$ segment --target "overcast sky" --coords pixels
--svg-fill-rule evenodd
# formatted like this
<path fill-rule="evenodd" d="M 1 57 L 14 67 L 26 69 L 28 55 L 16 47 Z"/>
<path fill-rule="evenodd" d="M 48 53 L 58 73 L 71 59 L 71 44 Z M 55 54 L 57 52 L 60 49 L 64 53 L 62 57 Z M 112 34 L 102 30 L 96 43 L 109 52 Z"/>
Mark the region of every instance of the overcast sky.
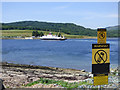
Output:
<path fill-rule="evenodd" d="M 37 21 L 61 23 L 75 23 L 75 24 L 83 26 L 89 28 L 94 28 L 94 29 L 99 27 L 103 27 L 114 26 L 118 24 L 118 3 L 116 2 L 3 2 L 2 5 L 2 22 L 6 23 L 7 22 L 24 21 Z"/>

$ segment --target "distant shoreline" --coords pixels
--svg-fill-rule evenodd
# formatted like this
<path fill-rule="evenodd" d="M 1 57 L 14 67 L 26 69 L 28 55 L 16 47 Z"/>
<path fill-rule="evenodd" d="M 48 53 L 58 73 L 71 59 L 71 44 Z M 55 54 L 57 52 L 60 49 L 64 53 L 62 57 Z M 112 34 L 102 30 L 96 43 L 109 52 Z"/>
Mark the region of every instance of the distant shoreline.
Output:
<path fill-rule="evenodd" d="M 10 39 L 23 40 L 33 40 L 35 39 L 30 39 L 18 38 L 1 38 L 3 39 L 0 38 L 2 40 L 6 39 Z M 70 39 L 98 39 L 96 38 L 67 38 Z M 40 38 L 40 40 L 41 40 L 41 39 Z M 58 41 L 59 41 L 59 40 L 58 39 Z"/>
<path fill-rule="evenodd" d="M 81 38 L 66 38 L 69 39 L 97 39 L 97 37 L 83 37 Z M 24 39 L 26 38 L 0 38 L 1 39 Z M 36 39 L 41 39 L 39 38 L 33 38 Z M 27 40 L 28 39 L 26 39 L 26 40 Z"/>
<path fill-rule="evenodd" d="M 97 39 L 97 37 L 84 37 L 82 38 L 66 38 L 69 39 Z M 23 40 L 29 40 L 31 39 L 19 38 L 0 38 L 2 40 L 6 39 L 10 39 Z M 116 38 L 116 39 L 120 37 L 108 37 L 107 39 L 115 39 Z M 40 38 L 36 38 L 34 39 L 38 39 Z M 32 38 L 31 40 L 33 40 Z"/>
<path fill-rule="evenodd" d="M 54 69 L 57 70 L 55 69 L 67 70 L 80 71 L 81 71 L 81 70 L 69 68 L 64 68 L 54 67 L 44 66 L 36 65 L 22 64 L 18 64 L 5 62 L 0 62 L 0 65 L 10 67 L 20 67 L 25 68 L 38 69 L 46 69 L 50 70 L 48 69 L 52 70 Z"/>

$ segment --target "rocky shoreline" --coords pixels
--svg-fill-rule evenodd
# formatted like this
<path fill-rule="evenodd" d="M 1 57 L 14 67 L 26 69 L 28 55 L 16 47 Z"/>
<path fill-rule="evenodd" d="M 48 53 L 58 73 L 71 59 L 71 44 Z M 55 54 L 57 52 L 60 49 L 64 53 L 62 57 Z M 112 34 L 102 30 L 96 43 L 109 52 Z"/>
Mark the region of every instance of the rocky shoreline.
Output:
<path fill-rule="evenodd" d="M 84 70 L 67 69 L 59 68 L 50 67 L 38 66 L 29 65 L 17 64 L 9 63 L 5 62 L 1 62 L 3 63 L 0 63 L 1 66 L 2 64 L 2 72 L 0 72 L 0 77 L 3 81 L 4 86 L 7 88 L 21 88 L 22 86 L 34 81 L 39 80 L 40 77 L 45 78 L 57 80 L 62 80 L 70 82 L 79 82 L 80 80 L 84 80 L 88 78 L 91 78 L 92 74 L 84 71 Z"/>
<path fill-rule="evenodd" d="M 41 66 L 26 65 L 20 64 L 16 64 L 4 62 L 2 62 L 1 64 L 0 62 L 0 66 L 2 66 L 2 71 L 0 71 L 0 77 L 3 81 L 3 84 L 5 88 L 27 88 L 25 87 L 23 86 L 25 85 L 32 82 L 39 80 L 41 78 L 45 78 L 55 80 L 60 80 L 65 81 L 70 83 L 73 82 L 79 82 L 86 81 L 92 83 L 93 83 L 93 78 L 92 80 L 93 74 L 90 73 L 92 72 L 85 72 L 85 70 L 66 69 L 62 68 L 49 67 Z M 30 88 L 37 88 L 37 86 L 39 86 L 39 88 L 50 88 L 48 87 L 55 88 L 59 88 L 62 86 L 56 85 L 47 85 L 49 86 L 40 84 L 38 85 L 35 85 Z M 110 81 L 113 83 L 111 84 L 110 82 L 110 85 L 114 85 L 110 87 L 112 87 L 117 88 L 118 82 L 116 81 L 116 76 L 118 76 L 117 73 L 115 73 L 115 75 L 113 78 L 112 76 L 108 79 L 113 80 L 115 80 L 115 81 L 116 82 Z M 111 72 L 112 71 L 111 73 L 118 72 L 117 69 L 113 70 L 112 68 Z M 83 84 L 83 87 L 89 88 L 90 87 L 94 87 L 93 85 L 91 86 L 84 86 Z M 106 86 L 107 87 L 109 88 L 109 85 Z M 82 86 L 79 87 L 80 89 Z M 28 88 L 30 87 L 26 87 Z"/>

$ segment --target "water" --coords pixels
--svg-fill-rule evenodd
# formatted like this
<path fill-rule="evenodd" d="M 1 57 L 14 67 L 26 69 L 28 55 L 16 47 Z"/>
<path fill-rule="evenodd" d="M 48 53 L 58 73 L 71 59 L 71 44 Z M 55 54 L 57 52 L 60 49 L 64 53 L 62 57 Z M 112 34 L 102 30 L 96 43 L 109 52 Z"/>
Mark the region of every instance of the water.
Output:
<path fill-rule="evenodd" d="M 47 66 L 56 67 L 67 68 L 80 69 L 78 70 L 84 69 L 87 71 L 91 71 L 92 59 L 92 43 L 97 43 L 97 39 L 67 39 L 69 40 L 61 41 L 53 41 L 35 40 L 2 40 L 2 60 L 5 61 L 13 63 L 26 64 L 34 65 Z M 116 66 L 118 62 L 118 39 L 114 38 L 115 39 L 109 39 L 108 38 L 107 43 L 110 43 L 110 61 L 111 65 Z"/>

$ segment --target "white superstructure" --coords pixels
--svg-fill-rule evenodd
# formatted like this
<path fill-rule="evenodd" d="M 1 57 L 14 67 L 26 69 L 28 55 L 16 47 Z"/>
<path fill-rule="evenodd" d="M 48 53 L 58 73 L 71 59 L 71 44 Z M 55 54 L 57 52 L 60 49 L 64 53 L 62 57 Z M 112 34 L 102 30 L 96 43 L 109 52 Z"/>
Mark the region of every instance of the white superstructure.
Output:
<path fill-rule="evenodd" d="M 59 37 L 55 35 L 54 37 L 50 32 L 48 35 L 40 37 L 40 39 L 45 40 L 64 40 L 67 39 L 63 36 L 62 38 L 61 36 Z"/>

